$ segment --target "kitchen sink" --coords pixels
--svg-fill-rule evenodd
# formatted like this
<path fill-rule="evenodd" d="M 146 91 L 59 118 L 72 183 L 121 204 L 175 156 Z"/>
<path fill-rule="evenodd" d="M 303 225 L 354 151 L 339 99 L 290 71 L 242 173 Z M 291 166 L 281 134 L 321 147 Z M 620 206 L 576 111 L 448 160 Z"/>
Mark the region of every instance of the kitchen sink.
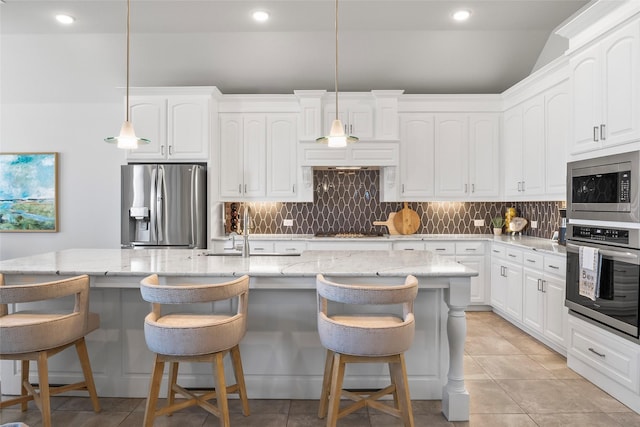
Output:
<path fill-rule="evenodd" d="M 300 256 L 302 253 L 278 252 L 266 252 L 264 253 L 252 253 L 249 257 L 264 256 Z M 239 252 L 233 252 L 211 253 L 208 252 L 201 255 L 207 256 L 236 257 L 241 257 L 243 253 Z"/>

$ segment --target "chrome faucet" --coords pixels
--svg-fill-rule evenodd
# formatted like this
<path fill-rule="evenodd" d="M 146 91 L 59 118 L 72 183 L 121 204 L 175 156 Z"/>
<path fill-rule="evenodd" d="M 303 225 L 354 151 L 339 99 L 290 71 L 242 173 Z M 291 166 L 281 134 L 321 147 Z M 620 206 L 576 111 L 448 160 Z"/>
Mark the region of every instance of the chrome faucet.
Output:
<path fill-rule="evenodd" d="M 243 217 L 243 240 L 242 257 L 250 257 L 249 237 L 250 219 L 249 207 L 245 206 Z"/>

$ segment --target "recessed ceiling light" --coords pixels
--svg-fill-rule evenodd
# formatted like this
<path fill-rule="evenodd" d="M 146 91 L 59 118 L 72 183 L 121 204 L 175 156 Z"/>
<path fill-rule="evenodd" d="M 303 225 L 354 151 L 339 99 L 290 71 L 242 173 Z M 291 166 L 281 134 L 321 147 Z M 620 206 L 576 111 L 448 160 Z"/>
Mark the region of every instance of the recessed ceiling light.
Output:
<path fill-rule="evenodd" d="M 261 11 L 254 11 L 252 15 L 253 19 L 259 22 L 264 22 L 268 20 L 269 18 L 269 13 L 265 11 L 259 10 Z"/>
<path fill-rule="evenodd" d="M 461 22 L 469 19 L 472 13 L 468 10 L 459 10 L 454 12 L 452 16 L 454 20 Z"/>
<path fill-rule="evenodd" d="M 68 25 L 73 23 L 75 20 L 75 18 L 69 15 L 63 14 L 60 14 L 56 15 L 56 20 L 60 23 Z"/>

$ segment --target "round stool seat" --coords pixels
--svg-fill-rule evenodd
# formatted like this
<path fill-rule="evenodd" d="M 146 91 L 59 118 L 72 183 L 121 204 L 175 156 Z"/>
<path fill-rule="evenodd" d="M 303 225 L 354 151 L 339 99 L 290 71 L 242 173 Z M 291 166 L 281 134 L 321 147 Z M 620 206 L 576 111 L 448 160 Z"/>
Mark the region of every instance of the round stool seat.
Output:
<path fill-rule="evenodd" d="M 144 328 L 146 343 L 151 351 L 160 354 L 175 356 L 189 356 L 207 354 L 228 350 L 238 344 L 243 337 L 246 329 L 246 317 L 242 315 L 227 315 L 184 313 L 177 313 L 167 314 L 157 318 L 153 312 L 146 316 Z"/>
<path fill-rule="evenodd" d="M 406 321 L 399 317 L 392 315 L 343 315 L 327 316 L 323 313 L 319 313 L 318 320 L 318 330 L 321 341 L 324 347 L 337 353 L 360 356 L 383 356 L 403 353 L 410 348 L 414 337 L 415 325 L 413 316 Z"/>

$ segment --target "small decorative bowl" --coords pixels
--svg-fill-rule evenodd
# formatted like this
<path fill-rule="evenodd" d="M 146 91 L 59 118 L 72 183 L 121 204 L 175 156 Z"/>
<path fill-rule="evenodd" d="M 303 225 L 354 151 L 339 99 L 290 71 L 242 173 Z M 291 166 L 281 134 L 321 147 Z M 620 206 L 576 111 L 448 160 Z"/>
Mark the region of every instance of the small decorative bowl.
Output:
<path fill-rule="evenodd" d="M 509 225 L 509 231 L 512 232 L 516 233 L 520 232 L 524 229 L 528 222 L 525 218 L 519 217 L 513 217 L 515 218 L 511 218 Z"/>

